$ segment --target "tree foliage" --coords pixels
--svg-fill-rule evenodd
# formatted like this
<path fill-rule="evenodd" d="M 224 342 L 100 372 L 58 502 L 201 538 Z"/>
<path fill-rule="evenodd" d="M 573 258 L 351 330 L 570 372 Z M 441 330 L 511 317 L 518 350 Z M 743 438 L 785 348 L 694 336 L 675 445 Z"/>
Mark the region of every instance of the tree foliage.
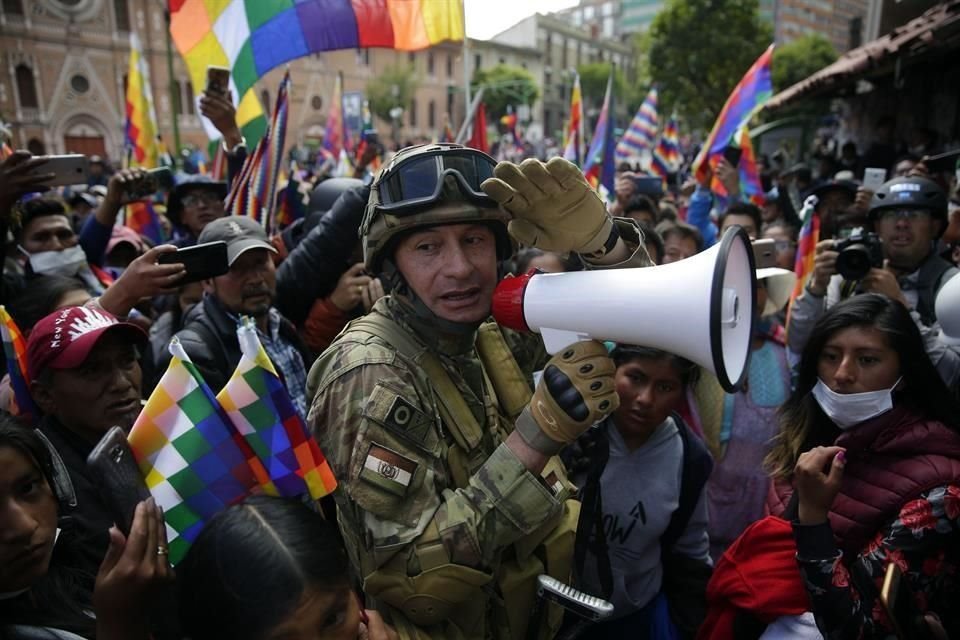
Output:
<path fill-rule="evenodd" d="M 599 109 L 602 105 L 610 72 L 611 66 L 608 62 L 581 64 L 577 69 L 580 79 L 585 109 Z M 625 93 L 626 82 L 622 70 L 618 67 L 614 73 L 613 90 L 618 100 L 622 100 Z"/>
<path fill-rule="evenodd" d="M 760 19 L 757 0 L 667 0 L 665 7 L 655 18 L 650 28 L 649 67 L 651 79 L 658 85 L 661 111 L 675 109 L 691 126 L 706 129 L 712 125 L 734 87 L 773 39 L 772 26 Z"/>
<path fill-rule="evenodd" d="M 478 70 L 474 75 L 472 86 L 472 91 L 476 91 L 480 86 L 484 87 L 483 101 L 485 105 L 488 116 L 498 119 L 506 114 L 508 106 L 516 107 L 523 104 L 532 105 L 539 96 L 539 86 L 533 75 L 527 70 L 521 67 L 504 64 L 499 64 L 491 68 Z"/>
<path fill-rule="evenodd" d="M 395 107 L 401 107 L 406 111 L 415 95 L 419 82 L 414 69 L 410 66 L 402 64 L 388 66 L 382 73 L 369 80 L 366 86 L 366 95 L 371 112 L 378 117 L 387 122 L 391 121 L 390 111 Z"/>
<path fill-rule="evenodd" d="M 772 79 L 775 93 L 781 91 L 793 85 L 832 63 L 837 59 L 838 55 L 831 42 L 819 34 L 807 34 L 791 42 L 776 48 L 773 55 L 772 72 Z"/>

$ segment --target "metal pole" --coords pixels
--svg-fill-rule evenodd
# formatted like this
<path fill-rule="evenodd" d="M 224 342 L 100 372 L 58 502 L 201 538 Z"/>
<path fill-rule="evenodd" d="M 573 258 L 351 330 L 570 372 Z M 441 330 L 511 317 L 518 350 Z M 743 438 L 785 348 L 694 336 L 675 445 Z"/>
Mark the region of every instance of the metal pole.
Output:
<path fill-rule="evenodd" d="M 178 121 L 178 115 L 176 107 L 180 103 L 178 87 L 174 77 L 174 70 L 172 48 L 172 39 L 170 31 L 171 17 L 169 8 L 165 8 L 164 13 L 166 25 L 166 53 L 168 76 L 168 89 L 170 93 L 171 103 L 173 138 L 173 149 L 170 155 L 173 162 L 173 168 L 176 169 L 177 159 L 179 157 L 180 145 L 180 139 Z"/>
<path fill-rule="evenodd" d="M 466 21 L 465 2 L 462 3 L 463 13 L 462 11 L 464 32 L 462 54 L 463 58 L 464 80 L 465 112 L 464 123 L 470 118 L 471 94 L 470 82 L 471 80 L 471 64 L 469 50 L 469 40 L 466 29 Z"/>
<path fill-rule="evenodd" d="M 482 85 L 474 97 L 472 104 L 468 105 L 467 111 L 467 115 L 456 137 L 455 142 L 458 144 L 463 144 L 466 140 L 476 114 L 476 111 L 482 98 L 484 90 Z"/>

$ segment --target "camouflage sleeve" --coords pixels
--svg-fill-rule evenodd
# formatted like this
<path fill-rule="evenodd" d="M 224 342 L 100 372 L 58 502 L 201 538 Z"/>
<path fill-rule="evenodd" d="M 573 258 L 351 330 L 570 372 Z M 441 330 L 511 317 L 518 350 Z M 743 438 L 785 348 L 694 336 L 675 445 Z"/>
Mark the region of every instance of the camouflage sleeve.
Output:
<path fill-rule="evenodd" d="M 614 222 L 621 237 L 632 254 L 626 259 L 618 263 L 606 265 L 592 264 L 585 256 L 581 256 L 586 269 L 591 270 L 646 267 L 654 266 L 646 249 L 643 234 L 637 222 L 628 218 L 614 218 Z"/>
<path fill-rule="evenodd" d="M 502 549 L 559 514 L 562 507 L 547 487 L 524 467 L 509 449 L 502 443 L 462 489 L 453 490 L 447 462 L 447 446 L 443 438 L 435 399 L 419 395 L 410 366 L 392 350 L 380 344 L 341 342 L 324 353 L 311 370 L 311 382 L 317 390 L 308 419 L 312 431 L 324 451 L 338 479 L 340 515 L 356 528 L 360 566 L 365 578 L 385 565 L 400 566 L 410 577 L 445 563 L 488 573 Z"/>

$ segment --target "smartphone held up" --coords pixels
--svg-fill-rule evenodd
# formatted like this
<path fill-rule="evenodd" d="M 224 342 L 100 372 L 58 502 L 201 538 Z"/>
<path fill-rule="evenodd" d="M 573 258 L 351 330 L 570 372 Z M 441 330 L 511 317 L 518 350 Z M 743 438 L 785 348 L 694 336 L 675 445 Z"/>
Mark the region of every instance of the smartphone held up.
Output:
<path fill-rule="evenodd" d="M 205 92 L 209 95 L 217 95 L 227 98 L 229 97 L 230 69 L 223 67 L 211 65 L 207 67 Z"/>
<path fill-rule="evenodd" d="M 79 154 L 39 156 L 35 159 L 43 161 L 28 172 L 29 175 L 38 176 L 53 174 L 53 178 L 43 181 L 44 185 L 52 187 L 86 184 L 89 173 L 89 161 L 86 156 Z"/>

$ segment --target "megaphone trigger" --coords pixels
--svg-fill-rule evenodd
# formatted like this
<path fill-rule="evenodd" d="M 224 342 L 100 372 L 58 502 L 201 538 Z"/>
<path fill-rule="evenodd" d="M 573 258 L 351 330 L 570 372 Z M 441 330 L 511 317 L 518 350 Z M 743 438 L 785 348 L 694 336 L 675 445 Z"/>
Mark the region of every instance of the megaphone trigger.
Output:
<path fill-rule="evenodd" d="M 735 289 L 728 288 L 724 288 L 723 293 L 721 320 L 724 326 L 735 328 L 740 319 L 739 298 Z"/>
<path fill-rule="evenodd" d="M 559 273 L 528 274 L 502 281 L 494 294 L 493 315 L 501 325 L 515 330 L 541 332 L 548 352 L 554 353 L 577 341 L 591 339 L 657 348 L 686 358 L 714 372 L 723 388 L 730 392 L 736 391 L 745 378 L 749 359 L 756 302 L 756 276 L 753 250 L 748 236 L 739 226 L 727 230 L 718 244 L 688 259 L 663 266 Z"/>

